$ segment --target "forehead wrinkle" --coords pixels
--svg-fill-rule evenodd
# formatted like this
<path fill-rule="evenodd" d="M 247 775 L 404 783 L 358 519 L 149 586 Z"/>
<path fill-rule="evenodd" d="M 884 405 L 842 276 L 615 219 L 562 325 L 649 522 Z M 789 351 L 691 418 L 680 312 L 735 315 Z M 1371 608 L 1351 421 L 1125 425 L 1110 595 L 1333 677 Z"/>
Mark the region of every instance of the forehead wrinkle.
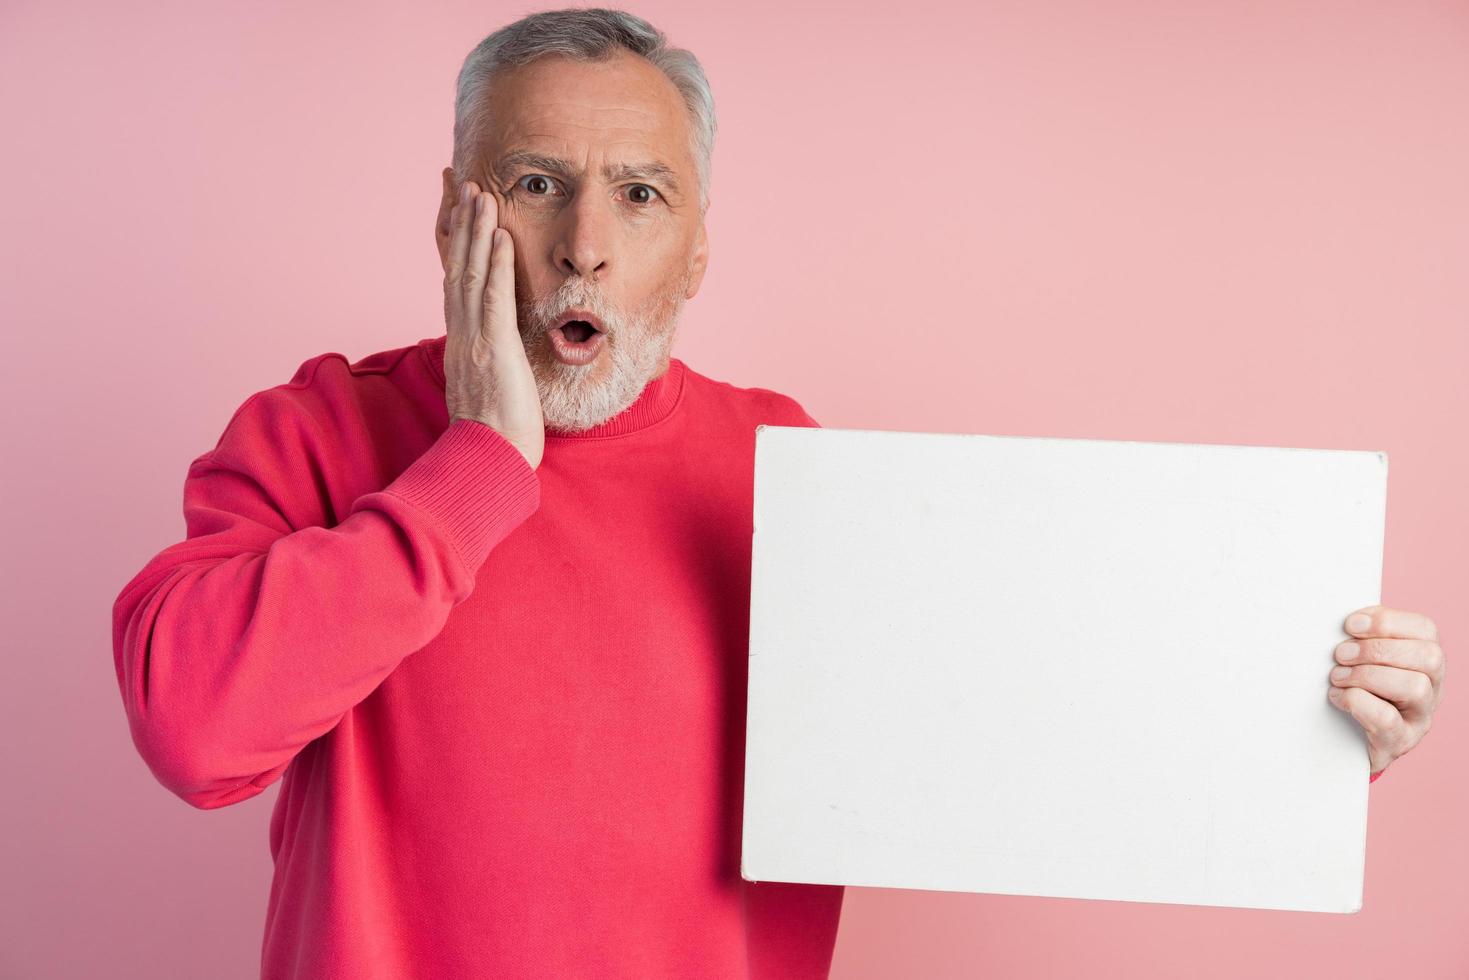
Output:
<path fill-rule="evenodd" d="M 648 108 L 626 105 L 606 105 L 590 102 L 561 100 L 553 102 L 514 101 L 512 111 L 503 116 L 509 130 L 527 130 L 550 124 L 549 128 L 564 127 L 597 132 L 624 130 L 630 135 L 652 141 L 678 141 L 681 137 L 677 123 L 678 117 L 668 105 Z M 574 111 L 569 112 L 557 107 L 571 107 Z M 550 134 L 543 134 L 550 138 L 557 138 Z"/>
<path fill-rule="evenodd" d="M 586 159 L 598 152 L 623 158 L 603 164 L 601 170 L 608 180 L 646 177 L 662 183 L 675 193 L 682 193 L 682 187 L 678 179 L 680 154 L 660 152 L 662 133 L 651 133 L 641 128 L 587 125 L 559 120 L 562 126 L 599 133 L 605 146 L 576 146 L 577 139 L 563 131 L 559 133 L 539 131 L 535 123 L 547 121 L 543 116 L 536 120 L 526 120 L 519 126 L 512 124 L 502 152 L 489 162 L 492 172 L 501 177 L 508 177 L 508 171 L 517 166 L 532 166 L 562 176 L 579 178 L 586 172 Z M 555 166 L 555 159 L 563 160 L 568 166 Z M 620 153 L 613 154 L 613 148 L 626 148 Z"/>
<path fill-rule="evenodd" d="M 509 130 L 558 129 L 569 129 L 588 132 L 626 133 L 630 136 L 653 140 L 676 138 L 674 134 L 669 132 L 668 117 L 662 113 L 619 107 L 602 107 L 577 104 L 586 111 L 566 112 L 538 108 L 530 111 L 523 110 L 506 119 Z M 558 138 L 548 132 L 546 138 Z"/>
<path fill-rule="evenodd" d="M 636 164 L 654 164 L 655 170 L 646 176 L 664 185 L 673 195 L 683 195 L 678 175 L 694 162 L 687 146 L 687 132 L 681 122 L 682 102 L 644 95 L 642 84 L 616 86 L 622 91 L 605 92 L 606 78 L 597 77 L 595 85 L 583 80 L 569 93 L 536 92 L 530 75 L 525 86 L 516 91 L 502 88 L 501 139 L 497 141 L 506 152 L 497 153 L 489 164 L 496 176 L 507 176 L 504 161 L 511 151 L 525 151 L 552 158 L 558 157 L 577 168 L 566 176 L 580 177 L 593 153 L 612 154 L 612 147 L 623 147 L 616 162 L 601 169 L 614 180 L 618 169 Z M 656 173 L 657 164 L 667 169 L 665 174 Z M 556 175 L 563 175 L 568 168 L 561 168 Z"/>

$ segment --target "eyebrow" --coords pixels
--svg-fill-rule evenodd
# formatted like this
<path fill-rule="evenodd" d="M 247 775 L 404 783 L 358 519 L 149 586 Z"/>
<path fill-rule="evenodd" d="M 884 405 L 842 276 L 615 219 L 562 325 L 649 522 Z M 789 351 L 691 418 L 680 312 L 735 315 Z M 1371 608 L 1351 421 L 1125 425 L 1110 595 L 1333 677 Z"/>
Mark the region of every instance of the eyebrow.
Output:
<path fill-rule="evenodd" d="M 495 174 L 504 177 L 513 169 L 524 167 L 567 178 L 576 177 L 576 172 L 570 163 L 560 158 L 530 151 L 514 151 L 500 158 L 494 168 Z M 663 183 L 675 192 L 680 190 L 675 171 L 660 161 L 603 165 L 603 178 L 610 183 L 631 179 L 650 180 Z"/>

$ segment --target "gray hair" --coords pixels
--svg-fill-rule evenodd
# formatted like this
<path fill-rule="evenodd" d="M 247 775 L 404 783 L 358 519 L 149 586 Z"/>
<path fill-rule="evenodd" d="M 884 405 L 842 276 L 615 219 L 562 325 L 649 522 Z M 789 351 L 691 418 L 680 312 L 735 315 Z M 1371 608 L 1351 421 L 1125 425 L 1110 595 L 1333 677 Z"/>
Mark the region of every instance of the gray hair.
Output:
<path fill-rule="evenodd" d="M 470 178 L 476 155 L 490 122 L 485 105 L 486 88 L 501 69 L 522 66 L 544 55 L 558 54 L 584 62 L 609 59 L 619 46 L 647 59 L 675 84 L 691 116 L 692 152 L 698 171 L 700 214 L 707 210 L 716 126 L 715 108 L 711 89 L 699 60 L 689 51 L 668 45 L 666 35 L 641 18 L 620 10 L 604 8 L 569 8 L 533 13 L 488 35 L 467 56 L 457 77 L 452 167 L 458 184 Z"/>

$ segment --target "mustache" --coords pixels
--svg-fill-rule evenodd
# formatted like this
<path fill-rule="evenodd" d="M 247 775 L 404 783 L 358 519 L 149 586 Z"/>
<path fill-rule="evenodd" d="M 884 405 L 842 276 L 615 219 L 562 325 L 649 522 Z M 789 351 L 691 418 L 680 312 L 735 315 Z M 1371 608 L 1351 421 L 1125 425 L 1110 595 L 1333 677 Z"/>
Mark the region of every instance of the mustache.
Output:
<path fill-rule="evenodd" d="M 584 286 L 565 284 L 531 303 L 528 311 L 531 324 L 539 333 L 549 332 L 569 310 L 586 310 L 598 317 L 608 333 L 620 332 L 624 323 L 623 315 L 598 293 Z"/>

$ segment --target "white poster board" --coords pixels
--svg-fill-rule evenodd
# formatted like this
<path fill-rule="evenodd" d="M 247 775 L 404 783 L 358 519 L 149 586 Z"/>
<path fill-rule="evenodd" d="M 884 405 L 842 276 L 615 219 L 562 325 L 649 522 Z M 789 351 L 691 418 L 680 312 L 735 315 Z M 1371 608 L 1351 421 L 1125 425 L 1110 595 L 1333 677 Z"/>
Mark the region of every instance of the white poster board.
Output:
<path fill-rule="evenodd" d="M 1328 673 L 1349 612 L 1380 601 L 1388 457 L 1382 452 L 764 426 L 756 434 L 748 703 L 741 869 L 745 879 L 1346 913 L 1361 909 L 1369 774 L 1365 736 L 1354 719 L 1327 701 Z"/>

